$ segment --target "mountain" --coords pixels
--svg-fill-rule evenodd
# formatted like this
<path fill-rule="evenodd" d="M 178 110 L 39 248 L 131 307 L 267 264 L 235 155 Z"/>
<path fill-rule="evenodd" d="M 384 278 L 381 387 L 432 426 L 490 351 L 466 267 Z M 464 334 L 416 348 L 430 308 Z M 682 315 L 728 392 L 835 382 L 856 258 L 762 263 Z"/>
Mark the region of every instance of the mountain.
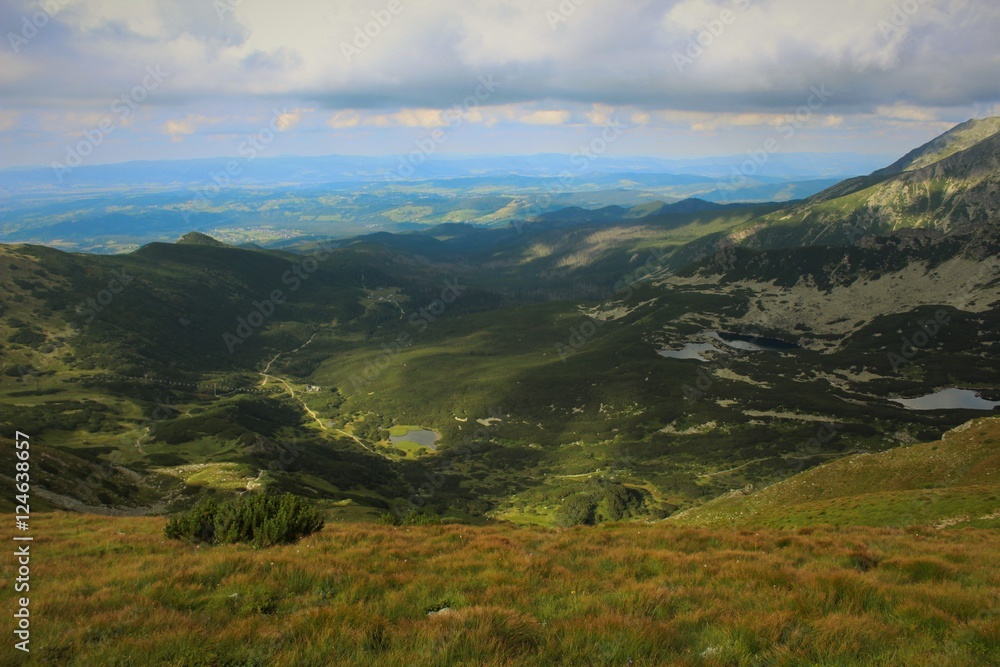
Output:
<path fill-rule="evenodd" d="M 862 237 L 852 244 L 765 248 L 724 242 L 756 225 L 823 202 L 724 206 L 696 198 L 593 210 L 569 209 L 510 224 L 449 223 L 396 234 L 373 230 L 335 242 L 316 234 L 281 237 L 282 250 L 236 246 L 238 226 L 220 240 L 193 225 L 176 243 L 156 242 L 116 255 L 90 255 L 28 245 L 0 245 L 0 425 L 30 430 L 42 439 L 46 466 L 39 473 L 47 505 L 107 512 L 155 513 L 187 506 L 203 494 L 231 495 L 248 489 L 293 490 L 320 500 L 332 515 L 357 519 L 419 511 L 453 520 L 552 525 L 660 518 L 750 484 L 760 487 L 859 449 L 879 452 L 934 438 L 980 414 L 971 410 L 920 412 L 891 401 L 949 387 L 975 389 L 991 400 L 998 397 L 1000 325 L 998 266 L 982 260 L 996 246 L 971 222 L 951 230 L 905 229 Z M 992 178 L 989 138 L 927 166 L 881 178 L 882 186 L 933 173 L 985 183 Z M 824 423 L 836 425 L 838 436 L 817 453 L 800 450 Z M 441 196 L 425 198 L 426 208 L 460 214 L 465 204 Z M 331 217 L 351 201 L 317 200 Z M 904 341 L 927 336 L 914 354 Z M 299 216 L 307 205 L 291 199 Z"/>
<path fill-rule="evenodd" d="M 909 171 L 914 171 L 938 162 L 954 154 L 968 149 L 1000 132 L 1000 117 L 991 117 L 984 119 L 973 119 L 959 125 L 924 145 L 912 151 L 888 167 L 877 171 L 871 175 L 875 177 L 890 176 Z"/>
<path fill-rule="evenodd" d="M 997 212 L 1000 205 L 1000 117 L 965 123 L 904 157 L 893 165 L 864 177 L 850 179 L 790 207 L 753 221 L 729 236 L 735 241 L 753 247 L 785 247 L 826 244 L 850 244 L 865 236 L 885 234 L 902 229 L 925 229 L 940 234 L 997 234 Z"/>
<path fill-rule="evenodd" d="M 225 247 L 225 244 L 205 234 L 198 232 L 188 232 L 175 242 L 180 245 L 193 245 L 215 247 Z"/>

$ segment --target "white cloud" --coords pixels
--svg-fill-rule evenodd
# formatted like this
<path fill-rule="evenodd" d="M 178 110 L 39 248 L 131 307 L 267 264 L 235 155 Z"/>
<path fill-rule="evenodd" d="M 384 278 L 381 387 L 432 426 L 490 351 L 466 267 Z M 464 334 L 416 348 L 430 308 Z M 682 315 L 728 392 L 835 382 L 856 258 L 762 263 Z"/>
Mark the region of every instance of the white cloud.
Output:
<path fill-rule="evenodd" d="M 338 130 L 356 128 L 361 124 L 361 115 L 356 111 L 339 111 L 327 120 L 326 124 L 330 127 Z"/>
<path fill-rule="evenodd" d="M 831 129 L 884 121 L 925 128 L 994 109 L 1000 100 L 1000 42 L 1000 4 L 992 0 L 933 0 L 911 14 L 896 15 L 900 0 L 679 0 L 582 3 L 553 29 L 545 14 L 560 3 L 534 0 L 436 0 L 432 3 L 402 3 L 403 9 L 348 63 L 339 48 L 386 6 L 385 0 L 346 0 L 288 5 L 265 0 L 242 0 L 220 18 L 211 0 L 92 0 L 69 3 L 17 54 L 0 51 L 0 98 L 7 109 L 64 133 L 88 127 L 83 115 L 107 115 L 111 102 L 141 84 L 147 66 L 160 66 L 170 75 L 122 125 L 135 132 L 176 138 L 206 131 L 240 133 L 257 128 L 251 120 L 275 107 L 293 109 L 277 120 L 281 130 L 356 132 L 424 131 L 445 126 L 448 110 L 474 98 L 463 119 L 476 133 L 517 131 L 527 125 L 571 133 L 584 124 L 601 125 L 615 117 L 649 129 L 710 135 L 737 130 L 755 132 L 803 105 L 811 86 L 825 85 L 835 93 L 810 124 Z M 26 12 L 38 10 L 33 0 L 0 2 L 0 25 L 17 26 Z M 680 72 L 672 59 L 707 29 L 711 42 Z M 479 99 L 483 77 L 500 83 Z"/>
<path fill-rule="evenodd" d="M 194 133 L 196 129 L 193 123 L 189 120 L 168 120 L 164 125 L 164 132 L 169 135 L 189 135 Z"/>
<path fill-rule="evenodd" d="M 551 125 L 549 126 L 564 125 L 570 119 L 571 115 L 569 111 L 563 110 L 539 110 L 527 114 L 519 118 L 520 122 L 531 125 Z"/>
<path fill-rule="evenodd" d="M 296 108 L 291 111 L 280 114 L 277 118 L 275 122 L 278 131 L 283 132 L 287 131 L 298 125 L 302 118 L 303 110 L 298 108 Z"/>

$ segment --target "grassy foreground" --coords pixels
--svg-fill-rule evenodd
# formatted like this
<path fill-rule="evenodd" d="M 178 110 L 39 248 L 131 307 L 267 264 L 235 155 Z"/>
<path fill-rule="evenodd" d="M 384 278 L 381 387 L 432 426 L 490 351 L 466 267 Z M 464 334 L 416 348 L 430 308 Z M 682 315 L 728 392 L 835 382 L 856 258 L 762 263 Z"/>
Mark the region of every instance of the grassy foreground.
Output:
<path fill-rule="evenodd" d="M 198 547 L 163 538 L 163 518 L 107 518 L 54 512 L 33 518 L 31 664 L 111 665 L 494 665 L 1000 665 L 1000 533 L 987 529 L 945 530 L 830 527 L 751 531 L 626 524 L 566 530 L 448 525 L 401 527 L 366 524 L 333 524 L 293 545 L 257 551 L 245 546 Z M 2 651 L 3 664 L 25 664 L 24 656 L 7 645 Z M 11 591 L 12 557 L 3 560 L 4 586 Z"/>

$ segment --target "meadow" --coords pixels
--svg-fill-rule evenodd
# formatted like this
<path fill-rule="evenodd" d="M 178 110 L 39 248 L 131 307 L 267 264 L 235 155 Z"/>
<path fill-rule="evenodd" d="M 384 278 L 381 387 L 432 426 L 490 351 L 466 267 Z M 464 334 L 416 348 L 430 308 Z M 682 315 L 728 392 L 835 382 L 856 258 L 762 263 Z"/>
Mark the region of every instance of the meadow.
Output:
<path fill-rule="evenodd" d="M 225 665 L 365 666 L 528 665 L 912 665 L 959 666 L 1000 664 L 1000 535 L 997 531 L 812 527 L 784 530 L 742 530 L 631 523 L 560 529 L 490 525 L 397 526 L 330 522 L 322 531 L 291 545 L 258 550 L 243 545 L 199 546 L 164 538 L 164 518 L 115 518 L 55 512 L 33 518 L 31 664 L 220 666 Z M 9 647 L 3 651 L 3 664 L 26 664 Z M 12 578 L 11 559 L 4 559 L 4 580 Z"/>

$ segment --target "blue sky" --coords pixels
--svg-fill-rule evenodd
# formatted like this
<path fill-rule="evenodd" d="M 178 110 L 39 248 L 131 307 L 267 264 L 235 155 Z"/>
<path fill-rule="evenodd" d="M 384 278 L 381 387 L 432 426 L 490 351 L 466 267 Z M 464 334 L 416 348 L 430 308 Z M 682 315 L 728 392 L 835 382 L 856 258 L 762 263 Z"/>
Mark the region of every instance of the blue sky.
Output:
<path fill-rule="evenodd" d="M 287 0 L 6 0 L 0 8 L 0 167 L 53 164 L 85 143 L 87 163 L 234 155 L 255 136 L 264 155 L 406 154 L 420 142 L 434 141 L 438 153 L 491 154 L 573 153 L 613 126 L 620 128 L 609 154 L 690 157 L 745 153 L 776 137 L 782 150 L 901 154 L 967 118 L 1000 114 L 1000 4 L 993 0 L 617 0 Z"/>

